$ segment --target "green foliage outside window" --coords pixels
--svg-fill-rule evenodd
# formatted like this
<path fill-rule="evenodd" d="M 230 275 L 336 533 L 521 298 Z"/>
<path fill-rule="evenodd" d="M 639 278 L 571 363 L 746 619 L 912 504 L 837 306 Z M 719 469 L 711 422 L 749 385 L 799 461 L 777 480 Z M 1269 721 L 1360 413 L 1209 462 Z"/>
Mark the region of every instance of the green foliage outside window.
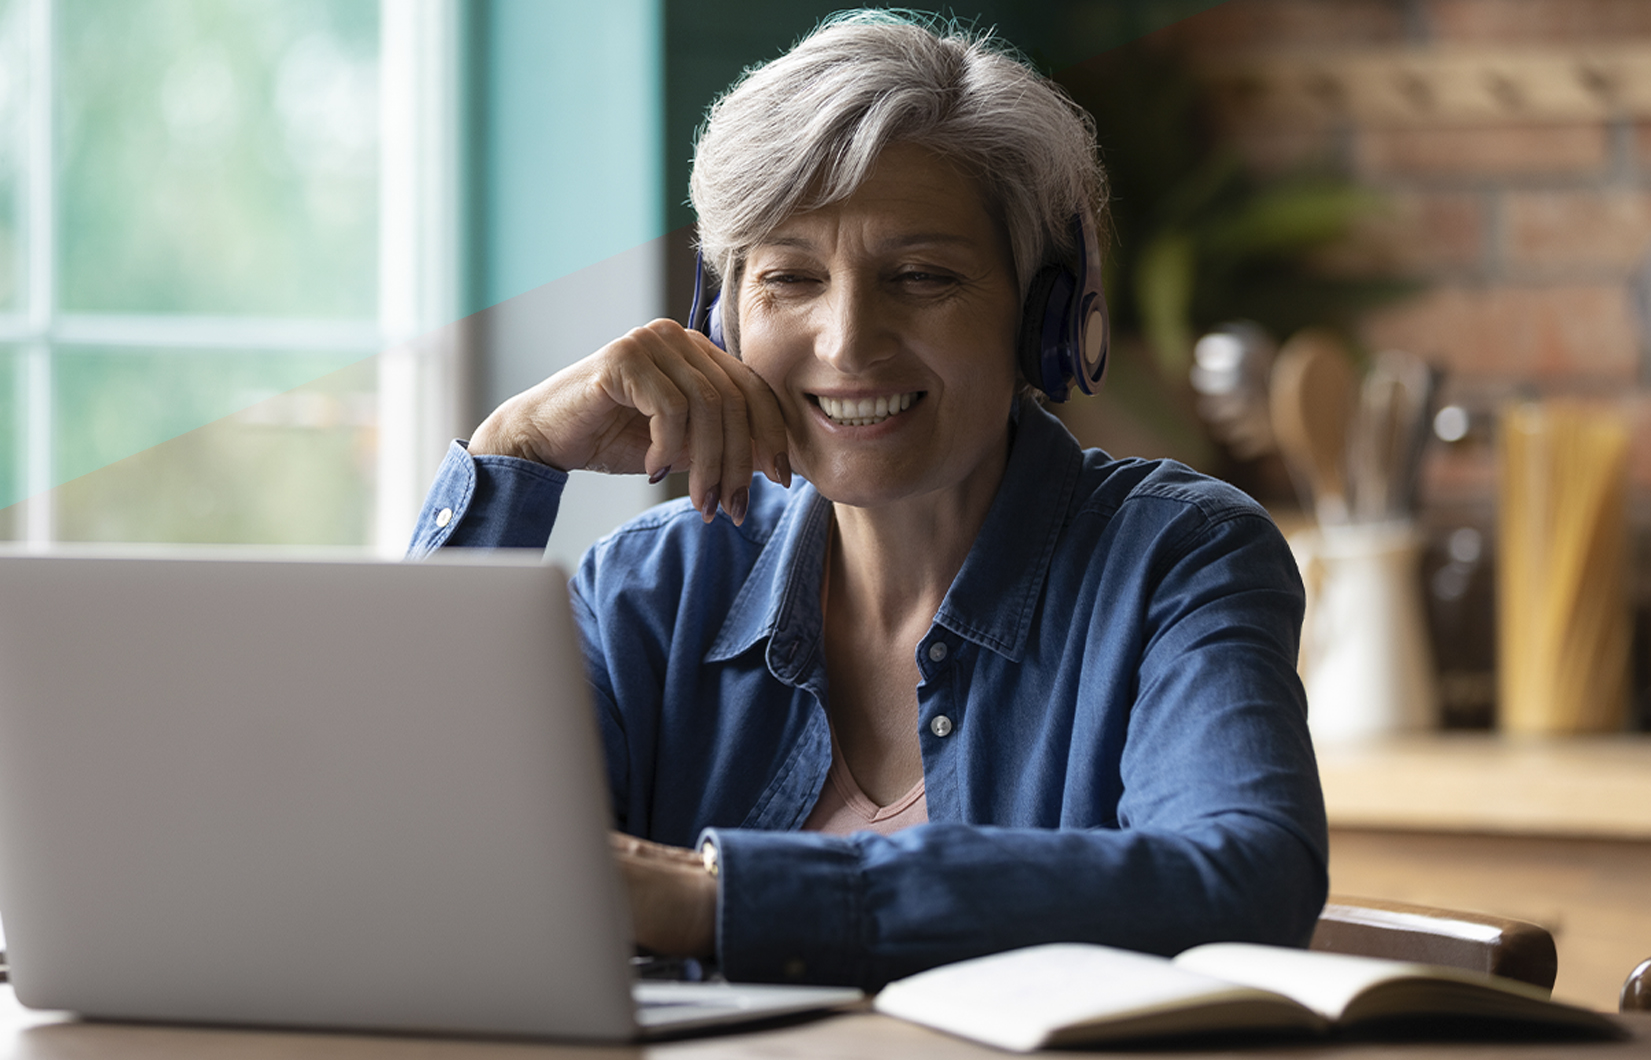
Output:
<path fill-rule="evenodd" d="M 360 0 L 62 0 L 59 6 L 61 306 L 65 311 L 169 312 L 371 318 L 377 307 L 377 3 Z"/>
<path fill-rule="evenodd" d="M 0 308 L 15 335 L 27 329 L 29 241 L 52 240 L 55 298 L 44 309 L 54 324 L 0 351 L 0 539 L 24 532 L 21 508 L 6 508 L 43 485 L 24 470 L 48 450 L 55 539 L 360 544 L 370 541 L 375 482 L 377 365 L 362 349 L 282 351 L 266 322 L 283 318 L 350 322 L 373 334 L 378 313 L 379 193 L 379 0 L 58 0 L 53 5 L 53 213 L 45 232 L 26 224 L 28 83 L 45 57 L 30 55 L 22 0 L 0 0 Z M 193 317 L 215 318 L 225 349 L 176 348 L 164 335 Z M 107 349 L 55 345 L 63 319 L 127 333 Z M 145 318 L 123 326 L 124 313 Z"/>

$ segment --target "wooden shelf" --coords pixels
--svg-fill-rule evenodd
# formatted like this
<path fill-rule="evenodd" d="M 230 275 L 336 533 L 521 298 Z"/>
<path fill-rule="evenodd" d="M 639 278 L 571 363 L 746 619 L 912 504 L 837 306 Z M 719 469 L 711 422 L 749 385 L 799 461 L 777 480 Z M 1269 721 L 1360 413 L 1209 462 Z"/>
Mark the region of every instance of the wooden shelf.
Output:
<path fill-rule="evenodd" d="M 1630 735 L 1543 740 L 1516 739 L 1482 734 L 1434 734 L 1318 751 L 1330 827 L 1334 829 L 1388 830 L 1566 837 L 1651 841 L 1651 735 Z"/>
<path fill-rule="evenodd" d="M 1230 110 L 1256 112 L 1299 127 L 1346 121 L 1368 126 L 1436 126 L 1549 123 L 1590 123 L 1651 115 L 1651 50 L 1642 40 L 1525 47 L 1410 47 L 1272 54 L 1242 57 L 1216 66 L 1207 74 L 1218 101 Z"/>

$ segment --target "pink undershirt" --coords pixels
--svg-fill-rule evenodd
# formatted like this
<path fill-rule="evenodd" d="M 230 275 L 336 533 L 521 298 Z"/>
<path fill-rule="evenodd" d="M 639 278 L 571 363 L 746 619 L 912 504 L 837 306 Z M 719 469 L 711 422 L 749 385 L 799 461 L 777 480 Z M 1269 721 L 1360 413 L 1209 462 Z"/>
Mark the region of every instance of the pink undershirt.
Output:
<path fill-rule="evenodd" d="M 886 835 L 927 822 L 925 782 L 921 779 L 906 793 L 887 806 L 878 806 L 863 793 L 848 768 L 834 736 L 832 743 L 832 763 L 817 803 L 803 825 L 803 830 L 843 835 L 869 830 Z"/>
<path fill-rule="evenodd" d="M 921 777 L 912 788 L 887 806 L 879 806 L 863 793 L 843 758 L 833 725 L 831 733 L 832 762 L 817 803 L 802 826 L 803 830 L 845 835 L 868 830 L 886 835 L 927 822 L 925 783 Z M 834 526 L 828 533 L 821 592 L 822 616 L 826 607 Z"/>

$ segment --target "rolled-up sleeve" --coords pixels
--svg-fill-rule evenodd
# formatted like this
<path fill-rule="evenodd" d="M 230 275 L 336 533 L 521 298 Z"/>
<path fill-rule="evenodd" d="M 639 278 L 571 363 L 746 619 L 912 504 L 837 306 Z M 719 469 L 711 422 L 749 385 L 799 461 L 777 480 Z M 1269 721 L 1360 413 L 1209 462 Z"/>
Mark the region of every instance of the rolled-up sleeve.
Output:
<path fill-rule="evenodd" d="M 505 548 L 545 548 L 553 528 L 568 473 L 525 459 L 493 455 L 472 456 L 463 441 L 452 442 L 417 519 L 408 550 L 408 559 L 419 559 L 442 547 Z"/>
<path fill-rule="evenodd" d="M 1050 941 L 1086 941 L 1169 955 L 1205 941 L 1239 941 L 1304 946 L 1325 891 L 1322 854 L 1288 830 L 1239 811 L 1220 813 L 1196 826 L 1119 829 L 1019 829 L 937 822 L 887 836 L 864 832 L 849 837 L 736 829 L 708 829 L 704 837 L 719 847 L 718 951 L 724 972 L 734 980 L 848 983 L 871 989 L 934 965 Z"/>

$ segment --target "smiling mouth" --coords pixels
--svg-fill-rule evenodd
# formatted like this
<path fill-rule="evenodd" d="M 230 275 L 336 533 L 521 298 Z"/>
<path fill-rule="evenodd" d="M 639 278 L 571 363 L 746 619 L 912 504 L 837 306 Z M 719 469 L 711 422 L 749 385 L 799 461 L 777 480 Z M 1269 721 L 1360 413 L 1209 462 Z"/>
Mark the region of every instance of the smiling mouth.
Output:
<path fill-rule="evenodd" d="M 922 391 L 891 395 L 882 395 L 875 398 L 845 399 L 811 395 L 814 401 L 834 424 L 841 426 L 869 426 L 878 424 L 908 409 L 924 395 Z"/>

